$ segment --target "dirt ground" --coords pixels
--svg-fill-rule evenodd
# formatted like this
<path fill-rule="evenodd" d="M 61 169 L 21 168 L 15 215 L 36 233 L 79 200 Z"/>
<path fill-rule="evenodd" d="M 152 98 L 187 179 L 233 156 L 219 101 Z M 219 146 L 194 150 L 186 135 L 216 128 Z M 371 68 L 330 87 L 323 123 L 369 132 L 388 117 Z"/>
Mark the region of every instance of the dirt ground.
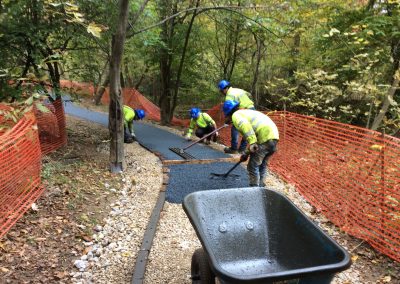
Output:
<path fill-rule="evenodd" d="M 121 188 L 121 176 L 111 174 L 108 170 L 108 155 L 98 149 L 107 138 L 108 130 L 101 126 L 69 117 L 67 123 L 68 145 L 44 157 L 42 177 L 46 189 L 44 193 L 35 204 L 35 210 L 30 209 L 0 241 L 0 283 L 69 283 L 69 273 L 73 268 L 73 259 L 82 254 L 86 248 L 82 241 L 91 241 L 94 225 L 101 224 L 103 219 L 109 212 L 109 205 L 114 201 L 115 193 L 106 189 L 105 184 L 110 188 Z M 99 141 L 97 137 L 101 137 L 104 139 Z"/>
<path fill-rule="evenodd" d="M 71 283 L 71 271 L 76 270 L 73 264 L 76 258 L 86 253 L 87 249 L 83 243 L 92 241 L 95 226 L 103 223 L 110 210 L 111 205 L 117 197 L 118 189 L 122 187 L 122 176 L 110 174 L 108 170 L 108 153 L 102 150 L 108 139 L 108 129 L 99 125 L 69 117 L 67 121 L 68 145 L 57 151 L 43 158 L 43 182 L 46 187 L 45 193 L 36 202 L 34 208 L 28 211 L 6 235 L 0 241 L 0 283 Z M 400 264 L 395 262 L 371 249 L 365 242 L 351 237 L 336 229 L 332 232 L 335 238 L 351 252 L 353 261 L 357 268 L 358 274 L 356 280 L 349 279 L 339 282 L 344 284 L 357 283 L 400 283 Z M 175 262 L 186 262 L 180 266 L 186 266 L 188 259 L 175 260 Z M 147 283 L 168 283 L 161 280 L 147 281 Z M 331 225 L 328 221 L 323 221 L 324 225 L 329 229 Z M 163 214 L 167 216 L 168 210 Z"/>

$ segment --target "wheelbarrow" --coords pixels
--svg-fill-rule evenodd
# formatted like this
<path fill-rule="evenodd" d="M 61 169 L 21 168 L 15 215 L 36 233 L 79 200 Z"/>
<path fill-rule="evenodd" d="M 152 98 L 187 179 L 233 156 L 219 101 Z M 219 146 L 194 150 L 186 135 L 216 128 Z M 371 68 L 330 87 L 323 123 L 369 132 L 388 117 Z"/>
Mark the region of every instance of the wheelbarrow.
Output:
<path fill-rule="evenodd" d="M 183 207 L 203 247 L 193 253 L 191 265 L 191 275 L 192 283 L 206 284 L 215 283 L 216 277 L 222 284 L 233 283 L 296 283 L 321 284 L 330 283 L 335 274 L 348 268 L 351 264 L 349 254 L 302 213 L 291 201 L 281 194 L 275 191 L 258 187 L 199 191 L 189 194 L 184 198 Z"/>

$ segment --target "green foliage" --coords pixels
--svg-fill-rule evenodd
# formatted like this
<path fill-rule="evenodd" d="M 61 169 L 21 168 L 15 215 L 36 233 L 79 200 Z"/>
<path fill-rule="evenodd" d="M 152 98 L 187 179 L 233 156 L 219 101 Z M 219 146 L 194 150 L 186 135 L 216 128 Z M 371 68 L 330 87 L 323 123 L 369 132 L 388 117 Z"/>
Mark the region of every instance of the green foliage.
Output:
<path fill-rule="evenodd" d="M 381 109 L 387 96 L 400 55 L 395 48 L 400 42 L 400 25 L 399 4 L 395 1 L 376 1 L 372 8 L 360 0 L 318 0 L 296 1 L 274 0 L 267 2 L 242 0 L 238 2 L 225 1 L 200 1 L 200 7 L 219 6 L 219 9 L 203 11 L 196 16 L 189 40 L 182 72 L 179 83 L 178 111 L 186 111 L 192 104 L 206 109 L 222 101 L 215 84 L 222 78 L 230 80 L 234 86 L 248 90 L 258 90 L 259 107 L 281 110 L 285 107 L 289 110 L 369 127 Z M 34 83 L 48 82 L 57 88 L 57 79 L 64 78 L 97 84 L 108 63 L 114 24 L 118 17 L 116 1 L 40 1 L 0 1 L 0 51 L 2 58 L 0 65 L 0 101 L 24 101 L 37 91 Z M 159 103 L 161 79 L 160 59 L 163 55 L 169 72 L 165 78 L 171 82 L 165 93 L 174 90 L 187 31 L 193 11 L 185 13 L 185 9 L 192 8 L 196 1 L 150 1 L 142 13 L 136 18 L 143 1 L 131 0 L 130 4 L 131 16 L 121 71 L 126 84 L 131 87 L 139 84 L 139 90 L 155 102 Z M 400 95 L 397 91 L 382 123 L 391 134 L 399 125 L 399 109 Z M 166 22 L 168 34 L 163 34 L 162 20 L 177 12 L 181 12 L 177 17 Z M 58 77 L 50 70 L 58 68 Z M 9 81 L 17 82 L 10 86 Z"/>

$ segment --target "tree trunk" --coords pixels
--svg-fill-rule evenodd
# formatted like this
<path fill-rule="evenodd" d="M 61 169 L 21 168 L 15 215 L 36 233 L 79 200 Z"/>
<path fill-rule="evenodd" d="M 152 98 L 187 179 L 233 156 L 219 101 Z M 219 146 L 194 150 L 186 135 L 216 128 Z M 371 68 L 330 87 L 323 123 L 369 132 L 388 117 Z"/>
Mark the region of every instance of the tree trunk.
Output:
<path fill-rule="evenodd" d="M 179 91 L 180 81 L 184 63 L 186 53 L 188 44 L 190 37 L 191 32 L 194 21 L 197 14 L 197 10 L 196 9 L 193 13 L 186 33 L 184 45 L 182 52 L 178 70 L 174 92 L 173 101 L 171 108 L 170 115 L 170 120 L 172 120 L 175 108 L 176 108 L 178 95 Z M 197 0 L 196 3 L 195 8 L 199 7 L 200 1 L 201 0 Z"/>
<path fill-rule="evenodd" d="M 112 51 L 110 63 L 110 93 L 109 116 L 109 130 L 111 139 L 110 142 L 110 168 L 111 172 L 116 173 L 123 171 L 125 167 L 123 131 L 123 118 L 122 107 L 123 105 L 121 93 L 120 78 L 120 69 L 126 35 L 129 10 L 129 0 L 120 0 L 119 7 L 119 19 L 116 33 L 113 37 L 112 46 Z"/>
<path fill-rule="evenodd" d="M 297 59 L 299 55 L 300 41 L 300 33 L 298 32 L 296 32 L 293 39 L 293 45 L 291 51 L 291 61 L 289 66 L 288 75 L 290 81 L 294 81 L 295 74 L 297 70 Z"/>
<path fill-rule="evenodd" d="M 172 96 L 171 89 L 171 71 L 172 55 L 170 51 L 172 43 L 171 40 L 173 36 L 175 23 L 173 18 L 165 22 L 162 26 L 161 37 L 161 41 L 165 44 L 161 47 L 160 54 L 160 69 L 161 89 L 159 105 L 160 105 L 161 125 L 169 125 L 171 120 L 170 109 L 171 111 L 171 100 Z M 165 18 L 169 16 L 169 11 L 174 9 L 177 7 L 172 8 L 172 4 L 171 1 L 160 1 L 159 4 L 161 18 Z"/>
<path fill-rule="evenodd" d="M 100 83 L 96 91 L 96 93 L 94 99 L 94 103 L 97 105 L 99 105 L 106 88 L 109 84 L 110 80 L 110 76 L 109 61 L 108 61 L 103 72 L 102 77 L 100 81 Z"/>
<path fill-rule="evenodd" d="M 388 110 L 391 103 L 394 99 L 394 95 L 399 85 L 400 77 L 400 69 L 398 69 L 394 76 L 394 79 L 392 84 L 383 102 L 381 109 L 378 114 L 374 120 L 371 129 L 376 131 L 381 124 Z"/>
<path fill-rule="evenodd" d="M 264 45 L 263 40 L 264 39 L 259 38 L 255 33 L 254 35 L 257 47 L 256 54 L 256 60 L 253 79 L 251 90 L 251 93 L 253 97 L 256 108 L 259 104 L 259 99 L 257 89 L 257 84 L 259 73 L 259 68 L 262 56 L 262 50 Z"/>
<path fill-rule="evenodd" d="M 141 76 L 141 77 L 135 85 L 134 87 L 137 91 L 138 89 L 145 77 L 145 76 L 149 69 L 149 66 L 146 66 L 144 71 Z"/>

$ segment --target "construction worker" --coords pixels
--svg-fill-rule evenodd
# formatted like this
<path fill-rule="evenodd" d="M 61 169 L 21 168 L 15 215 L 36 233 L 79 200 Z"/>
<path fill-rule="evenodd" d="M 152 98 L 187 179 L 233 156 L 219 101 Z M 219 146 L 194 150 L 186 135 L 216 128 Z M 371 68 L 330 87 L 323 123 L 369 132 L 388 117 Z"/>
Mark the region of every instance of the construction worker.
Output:
<path fill-rule="evenodd" d="M 249 178 L 250 186 L 265 186 L 264 180 L 266 176 L 266 174 L 268 159 L 273 155 L 277 148 L 277 144 L 279 139 L 279 134 L 278 129 L 274 122 L 266 115 L 256 110 L 244 109 L 239 109 L 241 103 L 227 99 L 223 105 L 223 110 L 228 122 L 232 122 L 241 134 L 246 140 L 250 146 L 240 158 L 242 162 L 246 161 L 250 155 L 250 159 L 247 166 Z"/>
<path fill-rule="evenodd" d="M 131 143 L 136 140 L 136 137 L 134 132 L 133 123 L 134 120 L 140 120 L 144 119 L 145 115 L 145 111 L 141 109 L 133 109 L 130 107 L 126 105 L 123 106 L 124 122 L 124 143 Z"/>
<path fill-rule="evenodd" d="M 189 128 L 185 137 L 186 139 L 190 141 L 193 130 L 196 128 L 195 135 L 199 138 L 201 138 L 206 135 L 212 132 L 216 129 L 216 125 L 215 121 L 211 118 L 211 116 L 206 113 L 202 112 L 199 108 L 191 108 L 189 112 L 191 118 Z M 211 138 L 215 143 L 218 136 L 218 132 L 217 132 L 212 135 L 206 138 L 205 144 L 210 144 Z"/>
<path fill-rule="evenodd" d="M 239 108 L 244 109 L 250 109 L 254 110 L 254 104 L 251 98 L 251 94 L 244 90 L 237 88 L 232 88 L 229 81 L 225 80 L 221 80 L 218 84 L 218 88 L 221 94 L 225 96 L 225 101 L 229 100 L 239 102 Z M 231 146 L 224 149 L 224 152 L 233 154 L 238 152 L 242 153 L 246 150 L 247 144 L 246 139 L 242 138 L 239 148 L 238 147 L 239 137 L 239 133 L 234 124 L 231 128 Z"/>

